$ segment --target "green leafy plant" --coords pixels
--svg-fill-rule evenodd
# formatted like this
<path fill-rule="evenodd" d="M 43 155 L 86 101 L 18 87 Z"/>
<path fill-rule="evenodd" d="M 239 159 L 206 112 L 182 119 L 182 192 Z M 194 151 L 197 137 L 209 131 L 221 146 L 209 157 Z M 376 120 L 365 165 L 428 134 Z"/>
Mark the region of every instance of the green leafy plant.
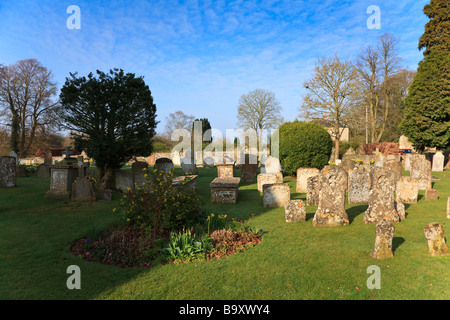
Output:
<path fill-rule="evenodd" d="M 184 230 L 178 233 L 174 232 L 170 232 L 170 237 L 169 246 L 161 250 L 166 253 L 174 260 L 190 260 L 196 256 L 203 257 L 207 250 L 207 243 L 204 241 L 196 241 L 195 235 L 191 234 L 191 230 Z"/>

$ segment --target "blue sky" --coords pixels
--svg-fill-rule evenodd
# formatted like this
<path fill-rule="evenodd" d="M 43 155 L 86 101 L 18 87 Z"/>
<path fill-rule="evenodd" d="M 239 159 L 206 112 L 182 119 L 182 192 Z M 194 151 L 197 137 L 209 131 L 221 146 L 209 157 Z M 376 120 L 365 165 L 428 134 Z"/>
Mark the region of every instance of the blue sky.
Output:
<path fill-rule="evenodd" d="M 21 59 L 36 58 L 54 73 L 54 79 L 60 88 L 71 71 L 85 75 L 98 69 L 104 71 L 117 67 L 144 77 L 152 92 L 157 108 L 158 132 L 163 132 L 167 114 L 180 110 L 197 118 L 208 118 L 213 128 L 222 130 L 237 128 L 236 115 L 240 96 L 258 88 L 272 90 L 283 108 L 282 115 L 286 121 L 292 121 L 299 116 L 298 108 L 305 93 L 302 84 L 311 77 L 316 59 L 336 53 L 343 58 L 355 58 L 366 45 L 375 45 L 378 35 L 388 32 L 400 39 L 399 52 L 405 67 L 415 70 L 423 55 L 418 50 L 418 42 L 428 18 L 423 14 L 423 8 L 430 0 L 346 1 L 282 1 L 270 0 L 248 1 L 145 1 L 141 0 L 119 1 L 46 0 L 32 1 L 25 0 L 11 1 L 0 0 L 0 64 L 9 65 Z M 65 12 L 70 5 L 78 5 L 81 11 L 81 30 L 69 30 L 65 22 L 71 15 Z M 367 29 L 367 20 L 370 16 L 366 10 L 373 4 L 381 9 L 381 29 Z"/>

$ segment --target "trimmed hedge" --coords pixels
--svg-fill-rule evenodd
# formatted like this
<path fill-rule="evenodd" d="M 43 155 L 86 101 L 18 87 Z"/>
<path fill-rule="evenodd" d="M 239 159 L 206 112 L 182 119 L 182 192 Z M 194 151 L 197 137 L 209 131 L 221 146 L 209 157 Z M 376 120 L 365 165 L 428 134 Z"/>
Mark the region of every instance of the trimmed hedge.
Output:
<path fill-rule="evenodd" d="M 328 132 L 318 124 L 314 122 L 304 122 L 296 121 L 285 123 L 279 127 L 279 151 L 280 161 L 283 167 L 283 170 L 286 175 L 296 175 L 297 168 L 316 168 L 320 170 L 327 165 L 331 155 L 333 144 L 332 140 Z"/>

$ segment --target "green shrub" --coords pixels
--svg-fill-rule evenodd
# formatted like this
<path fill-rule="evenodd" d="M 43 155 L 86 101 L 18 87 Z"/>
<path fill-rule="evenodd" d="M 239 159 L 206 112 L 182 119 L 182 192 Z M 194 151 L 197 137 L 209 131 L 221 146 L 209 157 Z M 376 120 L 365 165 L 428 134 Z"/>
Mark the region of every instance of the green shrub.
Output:
<path fill-rule="evenodd" d="M 295 175 L 298 168 L 314 168 L 321 169 L 328 164 L 332 149 L 333 143 L 331 138 L 328 132 L 318 124 L 314 122 L 302 122 L 297 121 L 285 123 L 279 127 L 279 154 L 280 160 L 284 173 L 288 175 Z"/>
<path fill-rule="evenodd" d="M 161 250 L 169 255 L 172 260 L 190 260 L 196 257 L 199 258 L 205 258 L 205 254 L 209 248 L 209 243 L 205 241 L 197 241 L 194 234 L 193 236 L 190 230 L 184 230 L 178 233 L 174 232 L 170 232 L 170 237 L 169 246 Z"/>

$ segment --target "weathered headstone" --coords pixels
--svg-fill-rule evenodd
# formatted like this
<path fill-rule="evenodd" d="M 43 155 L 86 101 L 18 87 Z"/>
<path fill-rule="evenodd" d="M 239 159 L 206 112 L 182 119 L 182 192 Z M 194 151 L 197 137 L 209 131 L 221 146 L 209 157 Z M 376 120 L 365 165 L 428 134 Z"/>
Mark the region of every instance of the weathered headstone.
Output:
<path fill-rule="evenodd" d="M 238 197 L 238 189 L 240 181 L 240 178 L 236 177 L 227 177 L 225 178 L 217 178 L 213 180 L 210 184 L 211 194 L 211 200 L 213 203 L 226 204 L 233 204 L 237 203 Z"/>
<path fill-rule="evenodd" d="M 55 198 L 67 198 L 71 197 L 72 191 L 72 184 L 76 179 L 78 175 L 78 169 L 74 167 L 70 166 L 61 165 L 59 166 L 55 166 L 51 168 L 50 185 L 50 190 L 46 193 L 46 197 Z"/>
<path fill-rule="evenodd" d="M 399 180 L 403 175 L 403 167 L 401 162 L 400 161 L 390 160 L 385 162 L 385 167 L 390 168 L 396 175 L 396 180 Z"/>
<path fill-rule="evenodd" d="M 257 187 L 259 192 L 263 192 L 263 186 L 266 184 L 283 183 L 283 177 L 281 172 L 277 173 L 279 174 L 268 174 L 262 173 L 257 176 Z"/>
<path fill-rule="evenodd" d="M 37 177 L 42 178 L 49 178 L 50 176 L 50 167 L 48 165 L 44 164 L 41 164 L 36 167 Z"/>
<path fill-rule="evenodd" d="M 316 168 L 300 168 L 298 169 L 297 170 L 297 175 L 296 192 L 301 193 L 306 193 L 307 191 L 307 179 L 312 176 L 315 176 L 319 174 L 320 170 Z"/>
<path fill-rule="evenodd" d="M 287 223 L 293 223 L 301 221 L 306 221 L 306 209 L 305 205 L 303 201 L 299 199 L 295 199 L 297 200 L 290 200 L 285 206 L 285 218 Z"/>
<path fill-rule="evenodd" d="M 396 192 L 396 200 L 397 202 L 406 203 L 417 203 L 419 187 L 418 180 L 414 179 L 409 176 L 403 176 L 402 178 L 397 181 Z"/>
<path fill-rule="evenodd" d="M 425 194 L 425 200 L 432 200 L 430 201 L 438 200 L 439 198 L 439 191 L 435 189 L 426 189 Z"/>
<path fill-rule="evenodd" d="M 428 246 L 429 252 L 432 256 L 439 256 L 446 255 L 448 250 L 445 241 L 445 232 L 443 226 L 438 223 L 429 223 L 424 229 L 424 233 L 426 238 L 428 242 Z"/>
<path fill-rule="evenodd" d="M 313 226 L 333 226 L 348 225 L 349 223 L 348 216 L 345 209 L 345 201 L 346 191 L 348 184 L 348 175 L 344 168 L 340 166 L 325 166 L 320 173 L 318 177 L 319 181 L 319 204 L 313 220 Z"/>
<path fill-rule="evenodd" d="M 87 178 L 83 176 L 79 176 L 72 185 L 72 191 L 71 195 L 72 201 L 96 201 L 96 195 L 92 182 Z"/>
<path fill-rule="evenodd" d="M 196 188 L 196 183 L 198 176 L 199 175 L 187 175 L 185 176 L 181 176 L 173 178 L 172 183 L 172 185 L 179 186 L 184 184 L 185 185 L 189 188 Z"/>
<path fill-rule="evenodd" d="M 214 159 L 211 157 L 205 157 L 203 160 L 203 166 L 207 168 L 213 168 L 215 163 Z"/>
<path fill-rule="evenodd" d="M 115 170 L 114 172 L 115 180 L 115 187 L 116 189 L 121 191 L 125 194 L 129 189 L 134 190 L 134 182 L 133 173 L 132 171 L 120 170 Z"/>
<path fill-rule="evenodd" d="M 17 153 L 15 151 L 11 151 L 10 153 L 10 157 L 13 157 L 15 160 L 16 166 L 19 166 L 19 159 Z"/>
<path fill-rule="evenodd" d="M 317 174 L 316 176 L 312 176 L 307 179 L 307 197 L 306 201 L 308 206 L 318 206 L 319 202 L 319 177 Z"/>
<path fill-rule="evenodd" d="M 399 202 L 396 201 L 394 204 L 396 210 L 399 216 L 400 221 L 402 221 L 406 219 L 406 215 L 405 206 L 403 203 Z"/>
<path fill-rule="evenodd" d="M 168 174 L 170 171 L 174 169 L 174 165 L 171 159 L 167 158 L 160 158 L 155 161 L 155 164 L 154 168 L 163 172 L 165 173 L 163 174 Z"/>
<path fill-rule="evenodd" d="M 370 188 L 370 173 L 372 169 L 370 166 L 361 165 L 357 164 L 353 169 L 348 171 L 348 200 L 349 204 L 366 204 L 369 202 Z"/>
<path fill-rule="evenodd" d="M 281 166 L 279 158 L 276 158 L 272 156 L 267 157 L 269 158 L 264 159 L 263 163 L 262 161 L 261 173 L 270 174 L 278 174 L 280 171 L 281 173 Z"/>
<path fill-rule="evenodd" d="M 370 174 L 370 181 L 371 189 L 369 199 L 369 205 L 365 213 L 363 220 L 365 224 L 377 223 L 381 220 L 385 220 L 393 222 L 399 222 L 399 216 L 395 208 L 396 175 L 390 168 L 374 167 Z"/>
<path fill-rule="evenodd" d="M 419 190 L 424 190 L 432 188 L 432 176 L 431 165 L 430 161 L 426 159 L 424 155 L 420 155 L 422 156 L 417 156 L 411 157 L 411 170 L 410 174 L 411 178 L 417 179 L 419 186 Z"/>
<path fill-rule="evenodd" d="M 290 200 L 290 186 L 286 183 L 277 183 L 275 184 L 265 184 L 263 187 L 263 207 L 284 207 Z"/>
<path fill-rule="evenodd" d="M 218 178 L 234 177 L 235 175 L 235 168 L 234 163 L 230 164 L 218 164 L 216 165 L 217 169 Z"/>
<path fill-rule="evenodd" d="M 437 172 L 442 172 L 444 168 L 444 163 L 445 157 L 442 152 L 439 151 L 434 154 L 432 161 L 432 171 Z"/>
<path fill-rule="evenodd" d="M 16 159 L 13 157 L 6 156 L 4 157 L 0 157 L 0 188 L 8 188 L 15 187 L 16 185 Z"/>
<path fill-rule="evenodd" d="M 250 184 L 257 175 L 258 169 L 258 163 L 257 156 L 252 154 L 245 154 L 244 162 L 240 166 L 240 176 L 242 180 L 243 181 Z"/>
<path fill-rule="evenodd" d="M 52 165 L 53 163 L 52 155 L 53 157 L 51 150 L 46 150 L 43 155 L 44 160 L 44 164 L 48 166 Z"/>
<path fill-rule="evenodd" d="M 392 222 L 383 220 L 377 223 L 376 230 L 376 237 L 375 242 L 374 249 L 371 253 L 371 256 L 376 259 L 380 259 L 389 258 L 393 257 L 392 243 L 394 236 L 395 228 Z"/>

